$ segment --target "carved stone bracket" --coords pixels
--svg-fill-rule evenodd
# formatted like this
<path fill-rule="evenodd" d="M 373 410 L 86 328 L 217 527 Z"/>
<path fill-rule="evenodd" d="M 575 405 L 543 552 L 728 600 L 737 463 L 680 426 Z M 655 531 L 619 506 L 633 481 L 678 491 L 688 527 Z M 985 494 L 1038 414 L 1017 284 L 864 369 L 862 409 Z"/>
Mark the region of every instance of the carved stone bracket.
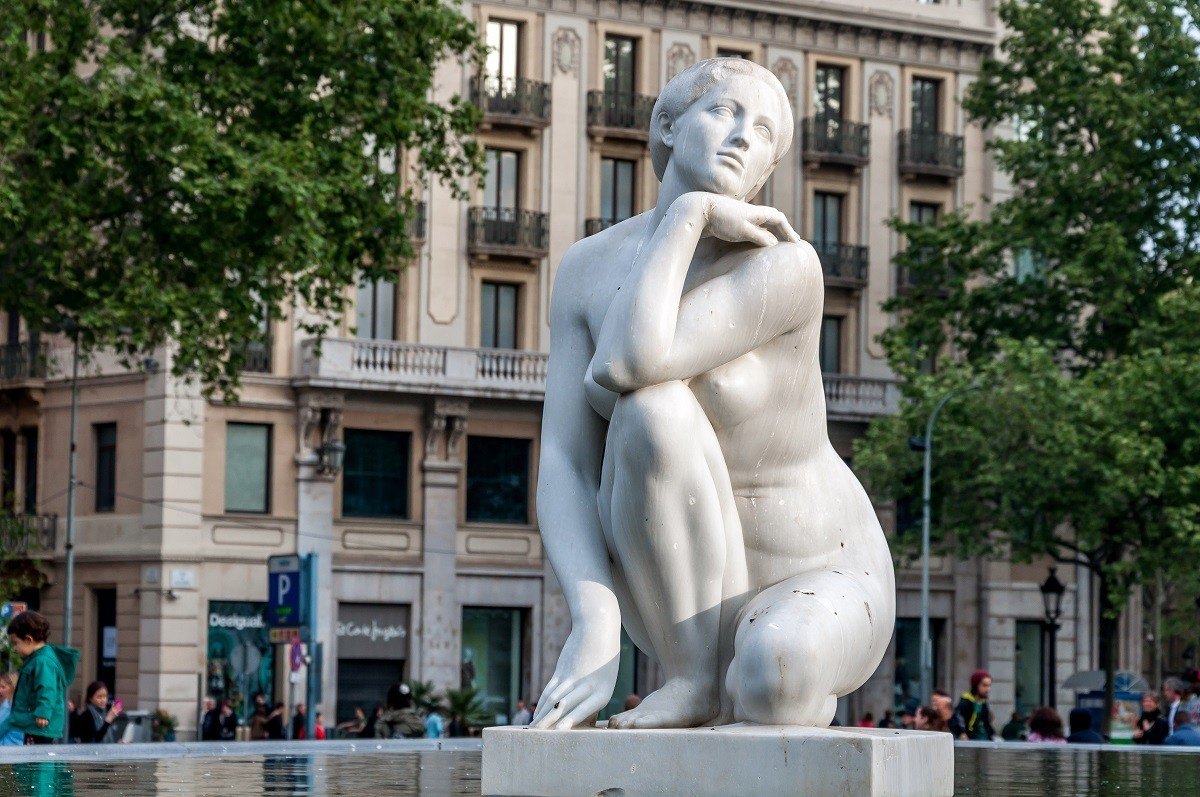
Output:
<path fill-rule="evenodd" d="M 334 391 L 306 391 L 299 397 L 297 419 L 297 460 L 306 460 L 315 459 L 317 449 L 324 444 L 330 442 L 340 436 L 344 398 L 342 393 Z"/>
<path fill-rule="evenodd" d="M 469 400 L 463 399 L 435 398 L 427 411 L 426 422 L 425 459 L 436 461 L 448 461 L 460 459 L 462 440 L 466 433 L 469 410 Z"/>
<path fill-rule="evenodd" d="M 869 80 L 869 95 L 871 111 L 876 115 L 885 115 L 892 118 L 894 111 L 894 84 L 892 76 L 888 73 L 883 71 L 876 71 Z"/>
<path fill-rule="evenodd" d="M 780 81 L 793 104 L 797 104 L 799 89 L 799 71 L 795 63 L 790 59 L 780 57 L 770 69 Z"/>
<path fill-rule="evenodd" d="M 580 38 L 574 29 L 564 27 L 559 29 L 553 34 L 552 43 L 553 60 L 556 69 L 563 74 L 578 76 L 579 72 L 580 50 Z"/>
<path fill-rule="evenodd" d="M 695 63 L 696 59 L 695 53 L 687 43 L 675 43 L 669 49 L 666 56 L 667 70 L 666 78 L 668 81 Z"/>

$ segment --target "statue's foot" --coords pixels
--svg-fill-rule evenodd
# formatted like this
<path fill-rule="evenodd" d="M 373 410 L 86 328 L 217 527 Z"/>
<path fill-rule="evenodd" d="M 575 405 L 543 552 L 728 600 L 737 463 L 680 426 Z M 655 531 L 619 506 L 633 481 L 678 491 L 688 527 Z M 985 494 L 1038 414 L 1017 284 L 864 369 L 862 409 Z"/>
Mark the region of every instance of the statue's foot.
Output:
<path fill-rule="evenodd" d="M 719 701 L 715 684 L 698 682 L 680 678 L 672 678 L 658 690 L 649 695 L 634 709 L 615 715 L 609 719 L 608 728 L 620 729 L 669 728 L 687 728 L 701 725 L 718 714 L 720 710 Z"/>

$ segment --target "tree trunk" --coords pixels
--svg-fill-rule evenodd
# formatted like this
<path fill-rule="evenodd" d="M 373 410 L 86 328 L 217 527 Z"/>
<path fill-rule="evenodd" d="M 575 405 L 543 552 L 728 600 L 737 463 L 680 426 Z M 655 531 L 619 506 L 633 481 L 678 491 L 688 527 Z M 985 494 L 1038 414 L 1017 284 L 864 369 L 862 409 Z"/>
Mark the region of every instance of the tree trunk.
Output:
<path fill-rule="evenodd" d="M 1116 654 L 1117 654 L 1119 615 L 1111 601 L 1106 580 L 1100 575 L 1097 580 L 1099 593 L 1098 643 L 1099 663 L 1105 675 L 1104 703 L 1101 727 L 1101 733 L 1111 738 L 1111 731 L 1115 694 Z"/>

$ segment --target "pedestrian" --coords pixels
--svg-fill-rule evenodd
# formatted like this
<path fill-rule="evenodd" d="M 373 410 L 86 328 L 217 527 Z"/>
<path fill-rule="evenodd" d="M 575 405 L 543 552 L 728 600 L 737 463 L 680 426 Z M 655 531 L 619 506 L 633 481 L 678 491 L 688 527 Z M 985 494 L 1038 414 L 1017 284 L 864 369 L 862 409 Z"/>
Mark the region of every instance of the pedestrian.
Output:
<path fill-rule="evenodd" d="M 1006 741 L 1025 741 L 1028 734 L 1028 728 L 1027 719 L 1018 711 L 1013 711 L 1009 720 L 1001 729 L 1001 738 Z"/>
<path fill-rule="evenodd" d="M 901 710 L 900 719 L 900 727 L 903 729 L 911 730 L 915 728 L 915 712 L 913 709 L 906 706 Z"/>
<path fill-rule="evenodd" d="M 254 696 L 254 710 L 250 719 L 250 739 L 254 741 L 264 740 L 268 738 L 266 728 L 270 714 L 270 710 L 263 695 L 260 693 Z"/>
<path fill-rule="evenodd" d="M 299 703 L 295 705 L 291 725 L 291 739 L 296 740 L 303 738 L 302 734 L 306 727 L 306 708 L 304 704 Z"/>
<path fill-rule="evenodd" d="M 109 692 L 106 684 L 100 681 L 94 681 L 86 687 L 84 705 L 79 713 L 74 715 L 71 722 L 70 737 L 79 743 L 113 743 L 117 741 L 113 724 L 122 711 L 119 701 L 114 701 L 113 706 L 109 706 Z"/>
<path fill-rule="evenodd" d="M 429 712 L 425 719 L 425 738 L 437 739 L 442 738 L 445 732 L 445 725 L 442 716 L 437 708 L 433 708 Z"/>
<path fill-rule="evenodd" d="M 516 726 L 528 726 L 532 720 L 532 712 L 528 709 L 525 700 L 518 699 L 517 704 L 517 708 L 512 717 L 510 724 Z"/>
<path fill-rule="evenodd" d="M 857 724 L 861 728 L 871 728 L 875 727 L 874 715 L 870 712 L 866 712 Z"/>
<path fill-rule="evenodd" d="M 323 714 L 319 711 L 316 715 L 314 726 L 314 740 L 319 741 L 327 740 L 327 732 L 325 728 Z"/>
<path fill-rule="evenodd" d="M 284 725 L 284 717 L 286 713 L 286 705 L 281 701 L 277 701 L 270 712 L 264 725 L 265 738 L 269 740 L 284 740 L 286 737 Z"/>
<path fill-rule="evenodd" d="M 945 721 L 942 718 L 940 712 L 929 706 L 920 706 L 917 711 L 914 717 L 914 730 L 946 732 L 947 728 Z"/>
<path fill-rule="evenodd" d="M 995 732 L 992 724 L 990 708 L 987 701 L 993 679 L 986 670 L 980 669 L 972 673 L 969 680 L 969 690 L 964 692 L 948 724 L 951 731 L 957 739 L 990 741 L 994 738 Z"/>
<path fill-rule="evenodd" d="M 883 717 L 879 721 L 876 727 L 887 729 L 893 729 L 898 727 L 894 717 L 894 713 L 892 709 L 885 709 Z"/>
<path fill-rule="evenodd" d="M 334 729 L 341 732 L 346 736 L 355 737 L 360 737 L 367 724 L 367 718 L 363 709 L 356 705 L 353 710 L 354 715 L 352 719 L 338 724 Z"/>
<path fill-rule="evenodd" d="M 376 738 L 388 739 L 393 738 L 421 738 L 425 732 L 425 722 L 412 707 L 411 689 L 404 683 L 393 685 L 387 696 L 387 708 L 376 724 L 375 730 Z"/>
<path fill-rule="evenodd" d="M 1160 745 L 1170 734 L 1170 730 L 1159 706 L 1158 695 L 1148 692 L 1142 695 L 1142 712 L 1134 726 L 1132 737 L 1135 744 L 1148 745 Z"/>
<path fill-rule="evenodd" d="M 1077 707 L 1070 711 L 1068 720 L 1071 733 L 1067 738 L 1067 744 L 1103 744 L 1107 741 L 1104 736 L 1095 730 L 1093 726 L 1093 718 L 1091 712 L 1084 708 Z"/>
<path fill-rule="evenodd" d="M 1185 688 L 1181 679 L 1174 677 L 1169 677 L 1163 683 L 1163 693 L 1165 700 L 1165 705 L 1163 712 L 1169 732 L 1174 730 L 1176 726 L 1176 716 L 1182 704 Z"/>
<path fill-rule="evenodd" d="M 642 698 L 635 693 L 628 694 L 623 703 L 623 711 L 630 711 L 638 707 L 642 703 Z M 536 702 L 533 705 L 533 711 L 536 711 Z"/>
<path fill-rule="evenodd" d="M 1164 746 L 1177 746 L 1200 747 L 1200 729 L 1197 725 L 1200 721 L 1200 717 L 1195 716 L 1186 708 L 1180 708 L 1177 713 L 1177 724 L 1173 733 L 1164 740 Z"/>
<path fill-rule="evenodd" d="M 220 738 L 220 731 L 219 712 L 216 701 L 211 697 L 207 697 L 204 701 L 202 712 L 200 737 L 202 741 L 218 741 Z"/>
<path fill-rule="evenodd" d="M 5 728 L 25 733 L 25 744 L 49 744 L 63 736 L 67 730 L 66 690 L 74 678 L 79 654 L 76 650 L 49 644 L 50 623 L 41 614 L 33 610 L 27 610 L 17 615 L 8 625 L 7 631 L 12 648 L 24 659 Z"/>
<path fill-rule="evenodd" d="M 949 727 L 954 713 L 953 708 L 953 700 L 949 693 L 941 689 L 934 689 L 931 695 L 930 706 L 939 713 L 943 722 Z"/>
<path fill-rule="evenodd" d="M 6 721 L 11 712 L 12 700 L 18 681 L 17 672 L 6 672 L 0 675 L 0 746 L 19 746 L 24 745 L 24 734 L 16 730 L 5 730 Z"/>
<path fill-rule="evenodd" d="M 378 722 L 385 710 L 384 706 L 378 704 L 368 718 L 366 725 L 360 735 L 361 738 L 375 738 L 375 731 Z"/>
<path fill-rule="evenodd" d="M 1063 730 L 1063 723 L 1061 717 L 1055 709 L 1043 705 L 1034 710 L 1029 720 L 1030 732 L 1027 737 L 1027 741 L 1049 743 L 1062 744 L 1066 742 Z"/>
<path fill-rule="evenodd" d="M 238 718 L 234 712 L 231 703 L 228 699 L 223 699 L 220 704 L 220 711 L 218 720 L 219 736 L 219 741 L 235 741 L 237 737 L 237 731 L 239 724 Z"/>

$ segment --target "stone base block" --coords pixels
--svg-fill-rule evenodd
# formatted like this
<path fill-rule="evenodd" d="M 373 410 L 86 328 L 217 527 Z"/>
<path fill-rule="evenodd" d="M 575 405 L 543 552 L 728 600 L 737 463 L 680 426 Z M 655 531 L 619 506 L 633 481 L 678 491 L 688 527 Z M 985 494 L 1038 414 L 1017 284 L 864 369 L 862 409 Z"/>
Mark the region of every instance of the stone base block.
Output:
<path fill-rule="evenodd" d="M 640 797 L 651 795 L 677 795 L 687 797 L 950 797 L 953 793 L 953 741 L 948 733 L 849 728 L 811 728 L 737 725 L 680 730 L 609 730 L 605 728 L 547 731 L 518 727 L 488 728 L 483 733 L 482 792 L 485 797 Z"/>

